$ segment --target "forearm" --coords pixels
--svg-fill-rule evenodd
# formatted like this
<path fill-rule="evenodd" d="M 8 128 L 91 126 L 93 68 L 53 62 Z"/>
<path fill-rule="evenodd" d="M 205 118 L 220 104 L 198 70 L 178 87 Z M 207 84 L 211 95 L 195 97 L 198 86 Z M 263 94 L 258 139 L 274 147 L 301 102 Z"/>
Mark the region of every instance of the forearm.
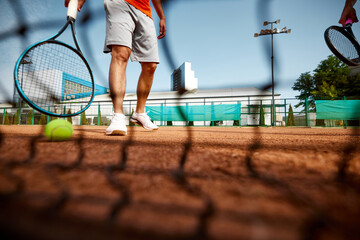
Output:
<path fill-rule="evenodd" d="M 352 7 L 356 4 L 357 0 L 346 0 L 344 8 L 351 7 Z"/>
<path fill-rule="evenodd" d="M 165 20 L 165 15 L 162 7 L 161 0 L 152 0 L 153 5 L 155 9 L 160 20 Z"/>

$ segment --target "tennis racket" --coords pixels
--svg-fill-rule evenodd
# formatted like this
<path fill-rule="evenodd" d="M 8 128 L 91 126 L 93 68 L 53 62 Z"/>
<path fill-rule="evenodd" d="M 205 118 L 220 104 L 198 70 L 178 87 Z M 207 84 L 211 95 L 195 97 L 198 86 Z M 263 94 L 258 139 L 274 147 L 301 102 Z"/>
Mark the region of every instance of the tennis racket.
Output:
<path fill-rule="evenodd" d="M 92 72 L 88 63 L 82 53 L 78 44 L 75 31 L 75 23 L 77 12 L 78 0 L 70 0 L 67 12 L 67 21 L 57 34 L 47 39 L 32 45 L 23 52 L 16 63 L 14 73 L 15 86 L 23 100 L 33 108 L 40 112 L 51 116 L 64 117 L 74 116 L 79 114 L 86 110 L 92 103 L 94 96 L 94 81 Z M 67 28 L 70 24 L 75 48 L 65 43 L 56 40 Z"/>
<path fill-rule="evenodd" d="M 324 34 L 325 40 L 329 48 L 334 54 L 337 57 L 346 64 L 350 66 L 356 66 L 360 65 L 360 46 L 353 33 L 352 28 L 353 20 L 349 18 L 346 22 L 345 27 L 336 26 L 332 26 L 326 29 Z"/>

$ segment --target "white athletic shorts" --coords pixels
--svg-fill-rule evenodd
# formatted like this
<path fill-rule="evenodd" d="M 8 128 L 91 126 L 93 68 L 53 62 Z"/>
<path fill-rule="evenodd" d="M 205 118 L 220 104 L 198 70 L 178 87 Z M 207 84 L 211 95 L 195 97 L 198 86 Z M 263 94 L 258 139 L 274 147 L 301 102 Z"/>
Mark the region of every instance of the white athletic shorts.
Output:
<path fill-rule="evenodd" d="M 112 45 L 119 45 L 129 47 L 131 50 L 131 61 L 146 62 L 152 62 L 159 63 L 158 45 L 157 41 L 156 30 L 152 19 L 130 4 L 123 0 L 104 0 L 104 6 L 106 13 L 106 36 L 104 50 L 105 54 L 111 52 Z"/>

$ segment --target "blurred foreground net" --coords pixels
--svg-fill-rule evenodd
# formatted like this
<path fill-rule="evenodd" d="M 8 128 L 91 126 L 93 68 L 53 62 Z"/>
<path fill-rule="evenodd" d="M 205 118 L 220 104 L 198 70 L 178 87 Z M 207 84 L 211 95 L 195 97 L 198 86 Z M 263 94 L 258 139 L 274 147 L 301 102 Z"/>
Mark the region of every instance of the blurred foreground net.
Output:
<path fill-rule="evenodd" d="M 42 126 L 0 126 L 0 231 L 4 239 L 16 238 L 25 239 L 132 239 L 357 239 L 360 235 L 360 218 L 359 133 L 358 129 L 262 128 L 196 128 L 186 127 L 162 128 L 156 133 L 145 132 L 138 128 L 130 128 L 128 138 L 109 138 L 103 135 L 104 127 L 76 127 L 74 136 L 71 141 L 58 143 L 48 142 L 42 135 Z M 26 40 L 26 31 L 58 25 L 58 21 L 52 21 L 50 25 L 26 25 L 26 19 L 19 18 L 19 26 L 0 34 L 0 40 L 15 36 Z M 83 37 L 93 21 L 99 21 L 104 10 L 85 8 L 80 26 Z M 176 64 L 170 44 L 165 40 L 163 45 L 170 68 L 175 69 Z M 267 15 L 270 2 L 258 1 L 258 15 Z M 9 1 L 10 5 L 22 13 L 21 1 Z M 178 108 L 178 113 L 183 120 L 189 120 L 182 109 Z M 92 57 L 91 48 L 84 46 L 85 51 Z M 266 90 L 272 87 L 268 82 L 261 88 Z M 169 7 L 172 1 L 165 1 L 164 8 Z M 94 70 L 97 69 L 96 61 L 92 61 Z M 180 99 L 184 92 L 179 92 Z"/>

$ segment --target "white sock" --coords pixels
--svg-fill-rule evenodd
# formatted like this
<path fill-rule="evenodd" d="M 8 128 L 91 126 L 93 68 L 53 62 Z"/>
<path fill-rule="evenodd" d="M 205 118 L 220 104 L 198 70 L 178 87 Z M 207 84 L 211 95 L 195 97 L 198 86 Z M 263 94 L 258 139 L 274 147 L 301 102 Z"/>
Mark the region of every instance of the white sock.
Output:
<path fill-rule="evenodd" d="M 144 113 L 139 113 L 135 112 L 136 115 L 141 115 L 139 116 L 144 115 L 146 114 Z"/>
<path fill-rule="evenodd" d="M 114 113 L 114 115 L 120 117 L 124 117 L 125 115 L 121 113 Z"/>

